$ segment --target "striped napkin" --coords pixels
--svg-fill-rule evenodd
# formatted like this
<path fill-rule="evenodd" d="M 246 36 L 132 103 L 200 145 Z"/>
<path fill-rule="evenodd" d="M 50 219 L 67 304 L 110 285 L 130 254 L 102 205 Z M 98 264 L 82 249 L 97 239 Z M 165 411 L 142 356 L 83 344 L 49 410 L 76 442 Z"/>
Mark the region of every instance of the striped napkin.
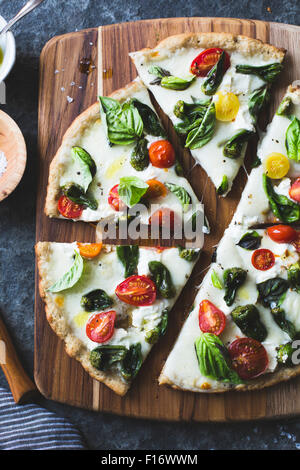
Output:
<path fill-rule="evenodd" d="M 79 432 L 73 425 L 63 418 L 61 418 L 51 412 L 32 404 L 18 406 L 16 405 L 10 392 L 0 387 L 0 450 L 81 450 L 85 449 L 82 438 Z"/>

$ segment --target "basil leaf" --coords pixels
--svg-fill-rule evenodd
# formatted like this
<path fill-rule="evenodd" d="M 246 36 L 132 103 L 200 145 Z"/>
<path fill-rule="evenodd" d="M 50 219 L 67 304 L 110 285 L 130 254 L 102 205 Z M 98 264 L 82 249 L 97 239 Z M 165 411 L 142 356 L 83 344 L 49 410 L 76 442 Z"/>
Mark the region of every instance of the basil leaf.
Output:
<path fill-rule="evenodd" d="M 72 155 L 73 159 L 78 160 L 80 159 L 83 162 L 89 167 L 90 172 L 93 178 L 95 175 L 97 170 L 96 163 L 88 152 L 82 148 L 78 146 L 76 146 L 72 148 Z"/>
<path fill-rule="evenodd" d="M 270 83 L 274 82 L 278 75 L 281 71 L 283 69 L 283 65 L 280 63 L 272 63 L 272 64 L 261 66 L 241 65 L 237 65 L 236 68 L 236 73 L 251 75 L 255 75 L 259 77 L 263 80 L 268 83 Z"/>
<path fill-rule="evenodd" d="M 256 285 L 259 293 L 259 301 L 266 307 L 273 308 L 279 306 L 283 301 L 287 291 L 289 287 L 289 282 L 286 280 L 279 277 L 274 278 L 270 279 Z"/>
<path fill-rule="evenodd" d="M 201 148 L 210 141 L 213 135 L 215 129 L 216 121 L 216 117 L 215 104 L 212 102 L 209 106 L 203 118 L 199 127 L 192 129 L 189 133 L 186 140 L 185 147 L 192 149 Z"/>
<path fill-rule="evenodd" d="M 135 378 L 137 374 L 141 367 L 143 360 L 141 349 L 141 343 L 137 343 L 132 345 L 131 345 L 125 356 L 122 361 L 121 366 L 121 373 L 123 377 L 126 381 L 130 381 Z"/>
<path fill-rule="evenodd" d="M 192 97 L 193 103 L 187 103 L 182 100 L 180 100 L 175 104 L 173 112 L 176 117 L 183 120 L 187 119 L 190 124 L 196 119 L 203 118 L 211 102 L 211 98 L 204 99 L 196 99 Z"/>
<path fill-rule="evenodd" d="M 289 116 L 291 109 L 293 102 L 292 104 L 292 99 L 288 96 L 281 101 L 281 102 L 277 110 L 276 114 L 280 116 Z"/>
<path fill-rule="evenodd" d="M 283 366 L 290 367 L 294 366 L 295 365 L 292 360 L 293 352 L 294 354 L 295 350 L 293 347 L 293 342 L 287 342 L 289 343 L 281 344 L 277 349 L 277 354 L 276 358 L 279 364 Z"/>
<path fill-rule="evenodd" d="M 227 383 L 238 384 L 244 383 L 238 375 L 230 366 L 229 355 L 224 345 L 218 336 L 210 333 L 203 333 L 195 342 L 195 349 L 201 374 L 212 379 Z"/>
<path fill-rule="evenodd" d="M 248 102 L 248 108 L 254 124 L 257 122 L 258 116 L 260 112 L 267 102 L 269 101 L 270 97 L 269 91 L 268 89 L 268 85 L 265 85 L 253 91 L 250 96 Z"/>
<path fill-rule="evenodd" d="M 158 341 L 159 337 L 164 336 L 166 332 L 168 324 L 168 315 L 169 313 L 168 308 L 165 308 L 162 313 L 161 320 L 158 326 L 151 330 L 146 333 L 145 338 L 146 342 L 150 344 L 154 344 Z"/>
<path fill-rule="evenodd" d="M 266 194 L 268 198 L 271 209 L 275 216 L 283 222 L 288 223 L 297 222 L 300 218 L 300 206 L 292 201 L 287 197 L 283 195 L 278 194 L 274 191 L 272 183 L 270 178 L 265 174 L 263 174 L 263 186 Z"/>
<path fill-rule="evenodd" d="M 259 248 L 261 244 L 262 235 L 261 237 L 256 231 L 251 231 L 253 232 L 248 232 L 241 237 L 240 241 L 236 244 L 239 246 L 247 250 L 255 250 Z"/>
<path fill-rule="evenodd" d="M 288 158 L 296 161 L 296 162 L 300 161 L 300 122 L 298 118 L 294 117 L 292 121 L 288 127 L 286 133 L 285 144 Z"/>
<path fill-rule="evenodd" d="M 92 176 L 91 172 L 90 167 L 81 157 L 81 150 L 84 150 L 79 147 L 73 147 L 72 150 L 72 157 L 74 162 L 76 166 L 76 171 L 74 179 L 74 183 L 79 185 L 83 188 L 84 192 L 86 192 L 89 186 L 92 181 Z"/>
<path fill-rule="evenodd" d="M 300 266 L 299 261 L 288 268 L 288 281 L 289 279 L 291 289 L 296 291 L 296 292 L 300 294 Z"/>
<path fill-rule="evenodd" d="M 109 307 L 113 305 L 113 301 L 107 294 L 104 290 L 100 289 L 96 289 L 82 296 L 81 301 L 81 306 L 85 311 L 90 312 L 98 310 L 104 310 Z"/>
<path fill-rule="evenodd" d="M 108 97 L 100 96 L 99 95 L 99 99 L 104 112 L 106 114 L 111 112 L 112 113 L 116 113 L 121 110 L 121 106 L 119 102 L 118 101 Z"/>
<path fill-rule="evenodd" d="M 106 112 L 107 106 L 107 98 L 103 106 L 103 97 L 100 97 L 102 108 L 106 116 L 107 132 L 110 143 L 118 145 L 129 145 L 135 142 L 143 133 L 143 121 L 136 107 L 130 102 L 125 102 L 121 107 L 111 106 Z"/>
<path fill-rule="evenodd" d="M 271 313 L 275 322 L 283 331 L 289 335 L 292 340 L 295 338 L 297 333 L 295 327 L 292 322 L 286 319 L 286 315 L 284 310 L 279 307 L 274 307 L 276 308 L 271 309 Z"/>
<path fill-rule="evenodd" d="M 123 245 L 121 246 L 117 246 L 116 251 L 118 258 L 121 262 L 123 265 L 125 269 L 125 278 L 137 273 L 137 267 L 139 259 L 139 247 L 138 245 L 128 246 Z"/>
<path fill-rule="evenodd" d="M 223 155 L 228 158 L 236 159 L 240 157 L 241 157 L 243 149 L 244 149 L 245 143 L 247 143 L 250 137 L 255 134 L 253 131 L 242 129 L 230 139 L 227 141 L 224 147 L 223 151 Z"/>
<path fill-rule="evenodd" d="M 121 363 L 125 358 L 129 350 L 125 346 L 119 345 L 103 345 L 98 347 L 91 351 L 90 356 L 90 361 L 93 367 L 99 370 L 105 371 L 110 369 L 110 368 L 118 363 Z"/>
<path fill-rule="evenodd" d="M 183 187 L 176 185 L 172 183 L 165 183 L 165 186 L 178 198 L 182 205 L 184 213 L 185 212 L 189 209 L 189 206 L 192 202 L 191 196 L 189 194 Z"/>
<path fill-rule="evenodd" d="M 261 322 L 259 312 L 255 305 L 250 304 L 236 307 L 231 313 L 231 317 L 233 321 L 240 329 L 245 336 L 252 338 L 262 343 L 266 338 L 268 333 L 265 325 Z"/>
<path fill-rule="evenodd" d="M 146 192 L 149 186 L 149 185 L 139 178 L 134 176 L 130 177 L 124 177 L 120 178 L 120 181 L 118 189 L 118 193 L 121 199 L 128 207 L 132 207 L 136 204 L 139 203 L 142 197 Z"/>
<path fill-rule="evenodd" d="M 225 290 L 224 300 L 227 306 L 231 306 L 233 303 L 238 289 L 243 285 L 245 281 L 247 276 L 247 272 L 241 268 L 235 267 L 234 268 L 226 269 L 223 275 L 223 279 Z"/>
<path fill-rule="evenodd" d="M 222 281 L 219 277 L 216 271 L 214 270 L 213 269 L 211 276 L 211 280 L 214 287 L 220 289 L 220 290 L 224 288 Z"/>
<path fill-rule="evenodd" d="M 81 277 L 83 270 L 83 259 L 79 253 L 79 252 L 75 250 L 75 259 L 73 264 L 69 270 L 57 281 L 49 288 L 48 287 L 47 291 L 55 293 L 68 289 L 74 286 L 78 282 Z"/>
<path fill-rule="evenodd" d="M 169 77 L 163 77 L 161 80 L 160 85 L 165 88 L 175 90 L 184 90 L 188 88 L 196 78 L 195 76 L 192 76 L 185 79 L 177 77 L 171 76 L 167 76 Z"/>
<path fill-rule="evenodd" d="M 171 75 L 171 73 L 165 69 L 161 67 L 157 66 L 152 66 L 148 68 L 148 73 L 155 75 L 159 78 L 162 79 L 160 78 L 166 77 Z M 150 84 L 152 84 L 151 82 Z"/>
<path fill-rule="evenodd" d="M 214 66 L 209 72 L 206 79 L 203 83 L 201 87 L 201 89 L 205 95 L 214 95 L 217 90 L 217 89 L 221 83 L 225 72 L 224 68 L 225 60 L 225 52 L 223 51 L 218 61 Z"/>
<path fill-rule="evenodd" d="M 152 261 L 148 263 L 150 272 L 154 280 L 157 290 L 161 297 L 166 298 L 171 298 L 175 296 L 175 287 L 174 287 L 171 275 L 167 267 L 162 263 L 158 261 Z"/>
<path fill-rule="evenodd" d="M 85 193 L 84 189 L 79 185 L 74 183 L 69 183 L 67 184 L 61 188 L 64 195 L 68 197 L 69 199 L 77 204 L 82 205 L 84 205 L 88 207 L 92 210 L 97 210 L 98 206 L 98 203 L 92 195 L 92 194 Z"/>
<path fill-rule="evenodd" d="M 191 262 L 198 258 L 199 253 L 199 250 L 189 249 L 184 248 L 180 246 L 178 247 L 180 259 L 181 258 Z"/>
<path fill-rule="evenodd" d="M 137 171 L 142 171 L 146 169 L 148 167 L 149 163 L 149 156 L 148 147 L 147 149 L 148 141 L 144 138 L 140 138 L 142 139 L 138 139 L 132 152 L 130 162 L 131 166 Z"/>
<path fill-rule="evenodd" d="M 227 175 L 224 175 L 220 186 L 217 189 L 217 193 L 218 195 L 222 195 L 226 193 L 228 190 L 229 185 L 228 183 L 228 179 Z"/>
<path fill-rule="evenodd" d="M 165 138 L 166 134 L 160 123 L 159 119 L 155 112 L 147 105 L 141 102 L 137 99 L 133 97 L 132 103 L 137 109 L 142 119 L 144 127 L 145 132 L 151 135 L 156 136 L 161 136 Z"/>

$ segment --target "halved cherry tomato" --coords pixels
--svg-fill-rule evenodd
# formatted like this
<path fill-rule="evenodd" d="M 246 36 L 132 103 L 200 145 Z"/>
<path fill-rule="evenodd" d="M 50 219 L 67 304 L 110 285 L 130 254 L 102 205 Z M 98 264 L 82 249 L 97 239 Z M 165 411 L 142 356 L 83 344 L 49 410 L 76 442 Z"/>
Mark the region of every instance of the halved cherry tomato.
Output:
<path fill-rule="evenodd" d="M 268 249 L 259 249 L 254 251 L 253 255 L 251 260 L 254 267 L 259 270 L 265 271 L 271 268 L 275 263 L 275 258 L 273 252 Z"/>
<path fill-rule="evenodd" d="M 286 225 L 274 225 L 276 226 L 269 227 L 267 228 L 267 232 L 270 238 L 274 241 L 278 243 L 289 243 L 296 239 L 297 237 L 297 233 L 295 229 L 290 226 Z"/>
<path fill-rule="evenodd" d="M 113 335 L 116 316 L 116 312 L 113 310 L 107 312 L 95 313 L 88 321 L 86 327 L 86 334 L 90 340 L 99 343 L 103 343 L 109 340 Z"/>
<path fill-rule="evenodd" d="M 295 248 L 298 253 L 300 253 L 300 233 L 297 233 L 297 237 L 292 243 L 292 244 Z"/>
<path fill-rule="evenodd" d="M 195 75 L 203 77 L 207 75 L 208 73 L 219 60 L 222 53 L 224 49 L 218 48 L 210 48 L 203 51 L 193 60 L 190 68 L 190 72 Z M 224 72 L 230 67 L 230 57 L 226 51 L 225 53 Z"/>
<path fill-rule="evenodd" d="M 216 115 L 217 120 L 225 122 L 234 121 L 236 117 L 239 110 L 240 104 L 237 95 L 231 92 L 226 92 L 220 91 L 216 93 L 217 99 L 215 103 Z"/>
<path fill-rule="evenodd" d="M 109 193 L 108 200 L 109 205 L 116 211 L 123 211 L 126 207 L 126 206 L 120 198 L 118 192 L 118 184 L 117 184 L 113 187 L 112 187 Z"/>
<path fill-rule="evenodd" d="M 149 148 L 149 157 L 151 162 L 153 166 L 160 168 L 168 168 L 175 164 L 175 152 L 173 147 L 171 143 L 167 140 L 159 140 L 152 143 Z"/>
<path fill-rule="evenodd" d="M 145 306 L 152 305 L 156 298 L 156 287 L 153 281 L 147 277 L 138 275 L 134 275 L 129 277 L 119 284 L 116 289 L 115 292 L 119 299 L 128 304 L 136 306 Z"/>
<path fill-rule="evenodd" d="M 153 199 L 160 197 L 165 197 L 167 193 L 167 189 L 165 185 L 161 182 L 155 179 L 152 179 L 145 182 L 149 185 L 149 186 L 145 195 L 146 198 Z"/>
<path fill-rule="evenodd" d="M 268 365 L 268 356 L 265 348 L 260 342 L 251 338 L 239 338 L 231 343 L 228 348 L 233 367 L 241 378 L 245 380 L 254 379 L 263 373 L 266 369 Z"/>
<path fill-rule="evenodd" d="M 223 312 L 219 309 L 212 303 L 206 299 L 200 303 L 199 310 L 199 326 L 201 331 L 207 333 L 211 333 L 216 335 L 220 335 L 223 331 L 225 327 L 226 323 L 226 318 Z"/>
<path fill-rule="evenodd" d="M 272 179 L 280 179 L 284 177 L 288 172 L 290 168 L 290 164 L 288 158 L 284 155 L 280 153 L 276 152 L 272 152 L 272 153 L 268 155 L 268 156 L 264 162 L 264 166 L 267 176 L 271 178 Z"/>
<path fill-rule="evenodd" d="M 149 219 L 149 224 L 152 225 L 162 227 L 166 227 L 169 225 L 171 233 L 173 230 L 174 232 L 175 223 L 178 224 L 179 222 L 179 218 L 175 215 L 174 211 L 171 210 L 167 208 L 161 208 L 163 209 L 159 209 L 152 214 Z"/>
<path fill-rule="evenodd" d="M 102 247 L 102 243 L 90 243 L 92 244 L 77 243 L 79 250 L 81 256 L 85 258 L 91 259 L 96 257 L 100 254 Z"/>
<path fill-rule="evenodd" d="M 289 191 L 289 194 L 290 198 L 299 203 L 300 203 L 300 177 L 296 179 L 296 180 L 292 185 Z"/>
<path fill-rule="evenodd" d="M 75 203 L 68 198 L 68 197 L 64 195 L 62 196 L 61 196 L 58 202 L 58 209 L 61 215 L 62 215 L 67 218 L 74 219 L 75 219 L 81 216 L 83 210 L 83 206 Z"/>

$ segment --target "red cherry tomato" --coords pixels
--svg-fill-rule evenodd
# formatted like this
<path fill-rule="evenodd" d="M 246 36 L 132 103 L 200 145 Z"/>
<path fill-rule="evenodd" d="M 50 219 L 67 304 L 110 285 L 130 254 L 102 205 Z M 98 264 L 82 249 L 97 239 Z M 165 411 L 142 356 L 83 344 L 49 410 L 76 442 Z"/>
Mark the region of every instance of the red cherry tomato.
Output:
<path fill-rule="evenodd" d="M 174 165 L 175 161 L 175 152 L 171 143 L 167 140 L 159 140 L 154 142 L 150 145 L 149 152 L 149 157 L 152 165 L 159 168 L 168 168 Z"/>
<path fill-rule="evenodd" d="M 191 65 L 190 69 L 191 73 L 197 76 L 205 77 L 208 73 L 218 61 L 224 49 L 218 48 L 211 48 L 203 51 L 194 59 Z M 230 57 L 226 51 L 225 53 L 224 72 L 230 67 Z"/>
<path fill-rule="evenodd" d="M 116 316 L 116 312 L 114 310 L 106 312 L 96 313 L 90 317 L 86 326 L 86 334 L 90 340 L 99 343 L 103 343 L 109 340 L 113 335 Z"/>
<path fill-rule="evenodd" d="M 264 271 L 270 269 L 275 263 L 275 258 L 273 252 L 268 249 L 257 249 L 259 250 L 255 250 L 252 256 L 252 263 L 253 265 L 256 269 Z"/>
<path fill-rule="evenodd" d="M 134 275 L 129 277 L 124 281 L 117 286 L 115 292 L 119 299 L 128 304 L 136 306 L 147 306 L 153 304 L 156 298 L 156 286 L 152 280 L 145 276 Z"/>
<path fill-rule="evenodd" d="M 296 249 L 297 252 L 300 253 L 300 233 L 297 233 L 297 237 L 292 243 L 292 244 Z"/>
<path fill-rule="evenodd" d="M 112 187 L 109 193 L 108 200 L 109 205 L 116 211 L 121 211 L 125 210 L 126 206 L 120 198 L 118 192 L 118 184 L 117 184 L 113 187 Z"/>
<path fill-rule="evenodd" d="M 263 373 L 266 369 L 268 365 L 268 355 L 263 345 L 259 342 L 251 338 L 239 338 L 231 343 L 228 349 L 233 367 L 241 378 L 245 380 L 254 379 Z"/>
<path fill-rule="evenodd" d="M 75 203 L 68 198 L 68 197 L 64 195 L 62 196 L 61 196 L 58 202 L 58 210 L 62 216 L 63 215 L 66 218 L 75 219 L 81 216 L 83 210 L 83 206 Z"/>
<path fill-rule="evenodd" d="M 292 185 L 289 191 L 289 194 L 290 198 L 299 203 L 300 203 L 300 177 L 296 179 L 296 180 Z"/>
<path fill-rule="evenodd" d="M 289 243 L 296 239 L 297 237 L 297 233 L 295 229 L 290 226 L 286 225 L 276 225 L 268 228 L 267 227 L 267 231 L 270 238 L 274 241 L 278 243 Z"/>
<path fill-rule="evenodd" d="M 175 215 L 174 211 L 171 210 L 167 208 L 161 208 L 163 209 L 159 209 L 152 214 L 149 219 L 149 224 L 152 225 L 161 227 L 165 227 L 170 226 L 170 231 L 172 232 L 174 231 L 175 223 L 178 224 L 179 222 L 179 217 Z"/>
<path fill-rule="evenodd" d="M 199 309 L 199 326 L 201 331 L 205 333 L 211 333 L 216 335 L 220 335 L 223 331 L 225 327 L 226 323 L 226 318 L 223 312 L 219 309 L 212 303 L 208 300 L 204 299 L 200 304 Z"/>

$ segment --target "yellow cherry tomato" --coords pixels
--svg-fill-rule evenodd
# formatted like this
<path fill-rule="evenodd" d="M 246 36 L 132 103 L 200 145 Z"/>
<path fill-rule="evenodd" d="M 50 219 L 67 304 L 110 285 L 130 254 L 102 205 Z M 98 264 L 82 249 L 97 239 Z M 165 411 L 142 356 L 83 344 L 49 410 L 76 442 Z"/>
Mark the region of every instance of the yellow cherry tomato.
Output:
<path fill-rule="evenodd" d="M 266 171 L 267 176 L 273 179 L 279 179 L 284 177 L 288 173 L 290 166 L 288 158 L 284 155 L 280 153 L 274 152 L 270 154 L 269 154 L 266 159 L 264 163 L 265 173 Z"/>
<path fill-rule="evenodd" d="M 216 93 L 217 99 L 215 102 L 216 113 L 216 117 L 218 120 L 226 122 L 234 120 L 239 110 L 239 106 L 240 106 L 238 97 L 232 92 L 226 92 L 220 91 Z"/>

